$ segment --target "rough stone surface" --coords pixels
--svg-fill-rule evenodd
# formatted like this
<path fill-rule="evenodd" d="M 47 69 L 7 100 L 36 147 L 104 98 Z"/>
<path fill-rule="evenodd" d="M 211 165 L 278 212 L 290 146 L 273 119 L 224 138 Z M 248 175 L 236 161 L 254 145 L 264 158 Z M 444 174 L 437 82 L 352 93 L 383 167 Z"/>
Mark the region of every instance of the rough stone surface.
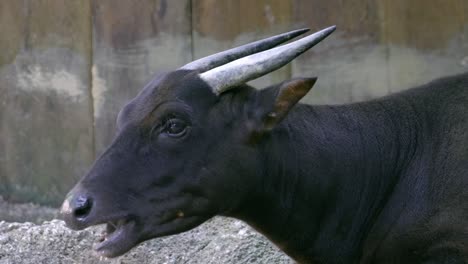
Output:
<path fill-rule="evenodd" d="M 190 231 L 178 235 L 155 239 L 143 243 L 123 256 L 115 259 L 104 259 L 97 256 L 92 249 L 92 245 L 103 230 L 103 226 L 94 227 L 78 232 L 66 228 L 63 221 L 57 220 L 46 221 L 41 224 L 8 222 L 2 220 L 17 221 L 31 220 L 37 223 L 56 216 L 57 209 L 41 207 L 31 204 L 11 205 L 0 199 L 0 241 L 0 264 L 12 264 L 16 263 L 29 264 L 46 263 L 50 264 L 67 263 L 107 263 L 118 264 L 129 263 L 188 264 L 201 263 L 205 264 L 234 263 L 238 264 L 247 263 L 290 264 L 294 262 L 263 237 L 242 222 L 233 219 L 216 217 L 204 224 Z"/>
<path fill-rule="evenodd" d="M 0 221 L 11 222 L 30 222 L 39 224 L 47 220 L 50 220 L 57 217 L 58 213 L 57 209 L 49 207 L 41 206 L 32 203 L 16 204 L 7 202 L 1 195 L 0 197 Z M 0 246 L 1 244 L 1 238 L 0 240 Z"/>

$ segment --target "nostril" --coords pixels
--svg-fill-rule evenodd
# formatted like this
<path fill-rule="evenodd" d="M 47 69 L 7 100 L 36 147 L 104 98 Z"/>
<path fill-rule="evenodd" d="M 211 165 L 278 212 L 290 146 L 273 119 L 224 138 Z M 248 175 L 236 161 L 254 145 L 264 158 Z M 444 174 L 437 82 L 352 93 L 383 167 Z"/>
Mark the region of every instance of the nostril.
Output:
<path fill-rule="evenodd" d="M 75 205 L 74 208 L 73 213 L 76 218 L 83 218 L 87 216 L 90 212 L 92 207 L 92 199 L 88 197 L 83 196 L 79 196 L 75 201 Z"/>

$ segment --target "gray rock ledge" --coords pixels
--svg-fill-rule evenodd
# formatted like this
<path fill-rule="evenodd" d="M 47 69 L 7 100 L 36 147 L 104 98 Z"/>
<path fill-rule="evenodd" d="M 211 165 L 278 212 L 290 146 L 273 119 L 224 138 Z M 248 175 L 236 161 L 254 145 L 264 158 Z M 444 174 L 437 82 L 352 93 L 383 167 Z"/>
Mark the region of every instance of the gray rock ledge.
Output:
<path fill-rule="evenodd" d="M 234 264 L 253 263 L 280 264 L 295 263 L 267 240 L 240 221 L 227 218 L 217 217 L 190 231 L 178 235 L 155 239 L 143 243 L 123 256 L 115 259 L 104 259 L 97 256 L 92 250 L 92 246 L 101 232 L 103 226 L 89 228 L 83 231 L 77 232 L 66 228 L 63 222 L 59 220 L 47 221 L 40 225 L 29 223 L 12 223 L 0 221 L 0 264 L 14 263 L 31 264 L 45 263 L 50 264 L 67 263 L 148 263 L 169 264 L 190 263 L 217 264 L 230 263 Z"/>

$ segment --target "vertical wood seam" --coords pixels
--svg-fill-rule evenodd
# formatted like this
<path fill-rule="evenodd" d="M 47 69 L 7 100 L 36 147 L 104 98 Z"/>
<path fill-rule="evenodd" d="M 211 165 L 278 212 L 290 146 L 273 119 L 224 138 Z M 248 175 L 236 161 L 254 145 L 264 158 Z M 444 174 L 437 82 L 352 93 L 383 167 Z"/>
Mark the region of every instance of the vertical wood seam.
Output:
<path fill-rule="evenodd" d="M 30 2 L 31 1 L 25 0 L 23 2 L 23 11 L 26 18 L 26 21 L 24 25 L 23 33 L 25 36 L 22 49 L 27 50 L 31 47 L 30 34 L 31 15 L 31 11 Z"/>
<path fill-rule="evenodd" d="M 383 4 L 379 7 L 383 9 L 380 12 L 382 16 L 381 18 L 380 27 L 380 34 L 382 34 L 379 45 L 384 45 L 385 65 L 385 71 L 386 93 L 389 94 L 391 93 L 392 89 L 391 77 L 390 70 L 391 65 L 390 60 L 391 54 L 390 50 L 389 33 L 389 24 L 387 10 L 388 2 L 383 0 Z"/>
<path fill-rule="evenodd" d="M 190 42 L 191 51 L 190 49 L 191 57 L 191 61 L 194 61 L 195 59 L 195 54 L 194 49 L 195 51 L 194 42 L 194 17 L 193 0 L 189 0 L 189 4 L 190 22 L 189 28 L 190 26 L 190 38 L 191 44 Z"/>
<path fill-rule="evenodd" d="M 94 32 L 93 28 L 94 6 L 92 2 L 94 0 L 89 0 L 89 32 L 88 36 L 90 45 L 89 46 L 89 52 L 88 54 L 89 58 L 88 75 L 89 73 L 88 93 L 90 100 L 89 107 L 91 118 L 91 136 L 92 156 L 92 160 L 95 160 L 96 156 L 97 149 L 96 142 L 96 121 L 94 105 L 95 105 L 95 100 L 93 92 L 94 86 L 93 88 L 94 79 L 93 70 L 94 60 L 94 51 L 93 53 L 94 45 Z"/>
<path fill-rule="evenodd" d="M 467 39 L 467 35 L 468 23 L 468 19 L 466 19 L 466 15 L 464 11 L 467 10 L 468 10 L 468 5 L 461 0 L 457 1 L 457 4 L 458 2 L 457 9 L 462 11 L 459 13 L 461 14 L 460 19 L 460 27 L 459 29 L 462 34 L 461 37 L 461 41 L 462 43 L 466 43 Z M 468 47 L 462 45 L 462 48 Z M 461 55 L 464 56 L 466 56 L 466 54 Z"/>

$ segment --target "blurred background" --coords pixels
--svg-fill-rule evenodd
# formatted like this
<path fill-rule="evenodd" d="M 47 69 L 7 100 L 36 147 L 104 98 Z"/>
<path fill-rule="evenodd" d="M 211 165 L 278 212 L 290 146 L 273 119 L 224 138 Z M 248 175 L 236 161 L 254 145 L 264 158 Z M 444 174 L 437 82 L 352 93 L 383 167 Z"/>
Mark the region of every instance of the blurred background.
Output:
<path fill-rule="evenodd" d="M 78 1 L 56 0 L 0 0 L 0 196 L 11 202 L 31 202 L 58 207 L 66 193 L 87 170 L 95 158 L 113 138 L 114 124 L 118 111 L 128 99 L 132 98 L 155 73 L 172 70 L 194 59 L 241 44 L 301 27 L 309 27 L 314 31 L 337 24 L 337 32 L 289 65 L 252 83 L 258 88 L 296 76 L 318 76 L 319 80 L 304 102 L 316 104 L 331 104 L 361 101 L 422 84 L 439 77 L 468 71 L 468 0 L 278 0 L 274 1 L 260 0 L 82 0 Z"/>

